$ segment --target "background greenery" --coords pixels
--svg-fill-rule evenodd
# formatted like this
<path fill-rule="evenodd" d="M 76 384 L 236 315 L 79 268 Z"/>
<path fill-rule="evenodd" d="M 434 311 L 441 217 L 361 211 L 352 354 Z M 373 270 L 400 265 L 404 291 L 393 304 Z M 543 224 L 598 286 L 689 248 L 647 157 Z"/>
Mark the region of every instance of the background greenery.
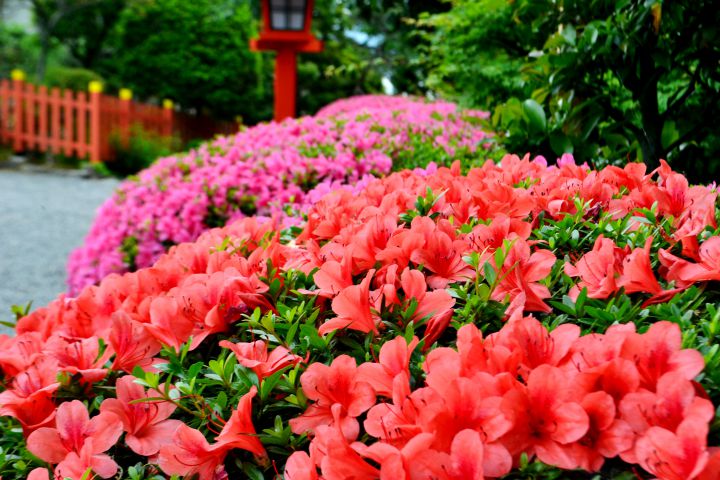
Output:
<path fill-rule="evenodd" d="M 720 113 L 720 10 L 714 1 L 608 0 L 453 0 L 450 12 L 424 17 L 421 24 L 429 41 L 425 50 L 425 65 L 429 86 L 437 93 L 470 105 L 493 110 L 492 123 L 504 148 L 517 152 L 529 151 L 546 155 L 550 159 L 566 152 L 574 154 L 577 160 L 601 163 L 641 160 L 654 168 L 662 158 L 697 182 L 720 177 L 720 139 L 715 120 Z"/>
<path fill-rule="evenodd" d="M 714 0 L 436 0 L 316 0 L 313 30 L 326 43 L 324 52 L 299 56 L 299 114 L 310 114 L 337 98 L 389 89 L 395 92 L 445 98 L 493 112 L 488 126 L 496 131 L 497 150 L 545 155 L 550 161 L 563 153 L 573 153 L 578 160 L 601 164 L 644 161 L 653 168 L 663 158 L 694 181 L 720 178 L 720 142 L 715 119 L 720 113 L 720 12 Z M 232 120 L 239 114 L 248 125 L 272 117 L 273 53 L 250 53 L 247 41 L 257 33 L 260 0 L 23 0 L 32 7 L 37 35 L 0 23 L 0 75 L 6 76 L 10 68 L 23 67 L 38 80 L 54 85 L 81 85 L 89 78 L 102 77 L 111 88 L 128 87 L 143 101 L 170 98 L 185 108 Z"/>
<path fill-rule="evenodd" d="M 32 10 L 36 33 L 28 33 L 19 28 L 0 23 L 0 75 L 7 76 L 11 68 L 24 68 L 34 81 L 60 86 L 78 86 L 88 79 L 103 78 L 110 92 L 123 87 L 132 89 L 136 98 L 146 100 L 172 99 L 186 109 L 206 113 L 221 119 L 233 119 L 240 115 L 248 125 L 272 118 L 272 80 L 274 61 L 272 52 L 257 53 L 249 51 L 249 39 L 257 35 L 260 13 L 260 0 L 199 0 L 191 2 L 180 0 L 23 0 Z M 381 78 L 388 77 L 400 92 L 422 93 L 422 72 L 417 68 L 419 52 L 414 46 L 416 36 L 412 20 L 424 12 L 437 12 L 449 9 L 449 5 L 437 0 L 413 2 L 358 0 L 318 0 L 315 4 L 313 30 L 326 44 L 323 53 L 299 55 L 299 114 L 311 114 L 334 100 L 352 95 L 382 91 Z"/>

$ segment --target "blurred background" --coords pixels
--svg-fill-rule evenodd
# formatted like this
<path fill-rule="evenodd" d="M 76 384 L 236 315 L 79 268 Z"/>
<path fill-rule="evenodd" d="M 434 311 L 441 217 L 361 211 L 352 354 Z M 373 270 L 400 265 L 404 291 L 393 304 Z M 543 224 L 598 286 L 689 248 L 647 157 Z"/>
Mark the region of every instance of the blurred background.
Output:
<path fill-rule="evenodd" d="M 32 80 L 54 86 L 84 89 L 90 80 L 102 80 L 110 91 L 124 87 L 132 90 L 138 99 L 171 98 L 185 108 L 201 110 L 222 119 L 233 119 L 240 114 L 247 125 L 272 118 L 273 54 L 249 52 L 249 39 L 257 36 L 260 13 L 260 1 L 226 0 L 202 0 L 190 2 L 178 0 L 4 0 L 0 4 L 2 15 L 0 76 L 8 76 L 12 68 L 23 68 Z M 448 11 L 450 4 L 439 1 L 403 2 L 347 2 L 320 0 L 315 3 L 313 30 L 326 44 L 321 54 L 302 56 L 299 68 L 299 114 L 311 114 L 336 99 L 367 92 L 392 92 L 425 93 L 418 69 L 419 41 L 413 23 L 422 13 Z"/>
<path fill-rule="evenodd" d="M 314 7 L 313 32 L 326 44 L 323 53 L 299 55 L 298 114 L 312 114 L 333 100 L 358 94 L 380 92 L 442 98 L 493 112 L 488 126 L 497 132 L 498 147 L 518 153 L 532 152 L 550 158 L 572 152 L 578 160 L 599 164 L 641 160 L 653 168 L 661 157 L 695 180 L 717 178 L 720 171 L 720 142 L 715 119 L 720 113 L 720 14 L 715 1 L 605 0 L 582 1 L 542 0 L 318 0 Z M 260 0 L 0 0 L 0 79 L 19 67 L 33 83 L 85 91 L 90 80 L 102 80 L 106 92 L 116 93 L 122 88 L 132 90 L 134 100 L 158 104 L 168 98 L 184 111 L 248 125 L 272 118 L 273 53 L 251 53 L 247 41 L 258 34 Z M 132 154 L 148 157 L 193 145 L 189 138 L 180 143 L 152 138 L 139 140 Z"/>

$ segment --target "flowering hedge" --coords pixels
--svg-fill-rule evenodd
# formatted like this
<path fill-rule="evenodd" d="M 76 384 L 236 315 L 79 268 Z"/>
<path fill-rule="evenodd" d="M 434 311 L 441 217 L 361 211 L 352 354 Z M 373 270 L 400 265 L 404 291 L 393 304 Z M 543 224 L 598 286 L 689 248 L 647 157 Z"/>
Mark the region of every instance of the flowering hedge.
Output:
<path fill-rule="evenodd" d="M 354 184 L 370 175 L 387 174 L 393 166 L 397 168 L 423 166 L 432 161 L 449 164 L 449 158 L 461 158 L 473 153 L 488 137 L 477 124 L 483 112 L 458 110 L 454 104 L 439 102 L 431 103 L 400 97 L 364 96 L 341 101 L 327 107 L 316 116 L 282 122 L 262 124 L 242 131 L 234 136 L 219 138 L 186 154 L 165 158 L 121 185 L 113 196 L 101 208 L 82 247 L 73 252 L 68 263 L 68 281 L 70 294 L 77 294 L 83 286 L 95 283 L 107 275 L 149 266 L 171 245 L 194 240 L 205 230 L 247 215 L 283 215 L 288 209 L 305 210 L 322 195 L 341 184 Z"/>
<path fill-rule="evenodd" d="M 202 479 L 246 478 L 326 479 L 641 478 L 712 480 L 720 476 L 716 405 L 720 404 L 720 295 L 720 237 L 716 188 L 689 184 L 665 165 L 650 173 L 640 163 L 594 171 L 564 156 L 554 167 L 542 160 L 506 156 L 498 167 L 490 162 L 463 175 L 458 166 L 399 172 L 370 182 L 357 195 L 343 189 L 326 195 L 308 211 L 306 222 L 283 229 L 273 220 L 246 218 L 202 234 L 196 242 L 176 245 L 150 268 L 108 277 L 73 298 L 63 297 L 17 321 L 16 336 L 1 338 L 0 361 L 6 388 L 0 395 L 2 476 L 47 479 L 51 472 L 60 477 L 155 479 L 177 475 Z"/>

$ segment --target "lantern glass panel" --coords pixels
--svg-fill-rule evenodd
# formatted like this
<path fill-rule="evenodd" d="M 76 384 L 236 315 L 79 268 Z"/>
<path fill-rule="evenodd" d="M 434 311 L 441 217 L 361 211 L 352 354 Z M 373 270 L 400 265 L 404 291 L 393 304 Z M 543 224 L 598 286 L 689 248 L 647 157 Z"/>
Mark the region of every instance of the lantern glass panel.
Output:
<path fill-rule="evenodd" d="M 286 30 L 287 28 L 286 24 L 287 20 L 286 15 L 282 12 L 272 12 L 271 17 L 271 28 L 274 30 Z"/>
<path fill-rule="evenodd" d="M 303 30 L 304 24 L 304 13 L 298 13 L 294 12 L 290 14 L 290 20 L 288 30 Z"/>
<path fill-rule="evenodd" d="M 270 17 L 271 23 L 270 28 L 273 30 L 279 30 L 302 31 L 305 27 L 305 11 L 307 7 L 307 0 L 270 0 Z"/>

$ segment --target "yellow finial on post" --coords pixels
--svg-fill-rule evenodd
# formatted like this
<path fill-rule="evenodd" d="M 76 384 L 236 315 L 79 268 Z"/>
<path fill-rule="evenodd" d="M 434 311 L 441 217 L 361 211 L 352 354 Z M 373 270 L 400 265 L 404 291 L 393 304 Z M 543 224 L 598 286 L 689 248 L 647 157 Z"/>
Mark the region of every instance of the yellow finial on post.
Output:
<path fill-rule="evenodd" d="M 128 101 L 132 99 L 133 95 L 131 90 L 126 88 L 121 88 L 119 92 L 119 97 L 121 100 Z"/>
<path fill-rule="evenodd" d="M 164 99 L 162 104 L 164 109 L 172 109 L 174 108 L 174 104 L 172 100 L 168 99 Z"/>
<path fill-rule="evenodd" d="M 88 89 L 90 93 L 102 93 L 103 89 L 103 85 L 102 82 L 98 81 L 90 81 L 88 85 Z"/>
<path fill-rule="evenodd" d="M 11 72 L 11 79 L 17 81 L 24 81 L 25 79 L 25 73 L 23 70 L 19 69 L 13 69 Z"/>

